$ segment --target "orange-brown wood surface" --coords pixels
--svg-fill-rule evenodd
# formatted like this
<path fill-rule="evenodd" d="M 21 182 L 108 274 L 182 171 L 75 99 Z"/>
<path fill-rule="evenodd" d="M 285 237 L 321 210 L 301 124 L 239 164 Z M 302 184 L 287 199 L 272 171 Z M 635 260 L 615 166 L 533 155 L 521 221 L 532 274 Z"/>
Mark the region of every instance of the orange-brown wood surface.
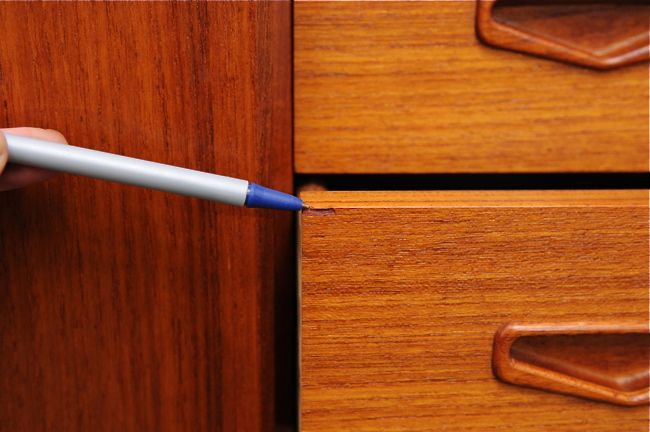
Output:
<path fill-rule="evenodd" d="M 516 322 L 553 324 L 603 322 L 618 326 L 649 322 L 649 191 L 560 191 L 480 192 L 305 192 L 302 197 L 315 208 L 301 215 L 300 234 L 301 339 L 300 417 L 303 431 L 376 430 L 553 431 L 648 431 L 649 419 L 648 407 L 625 407 L 501 383 L 493 375 L 491 361 L 493 336 L 503 324 Z"/>
<path fill-rule="evenodd" d="M 449 172 L 553 172 L 648 171 L 648 63 L 605 72 L 601 72 L 484 46 L 476 36 L 475 23 L 476 1 L 330 2 L 297 1 L 294 8 L 295 120 L 295 167 L 301 173 L 426 173 Z"/>
<path fill-rule="evenodd" d="M 7 431 L 249 431 L 274 429 L 274 295 L 291 289 L 291 215 L 236 208 L 167 194 L 64 175 L 41 185 L 0 195 L 0 430 Z M 244 178 L 291 192 L 290 2 L 0 2 L 0 127 L 26 125 L 58 129 L 74 144 Z"/>

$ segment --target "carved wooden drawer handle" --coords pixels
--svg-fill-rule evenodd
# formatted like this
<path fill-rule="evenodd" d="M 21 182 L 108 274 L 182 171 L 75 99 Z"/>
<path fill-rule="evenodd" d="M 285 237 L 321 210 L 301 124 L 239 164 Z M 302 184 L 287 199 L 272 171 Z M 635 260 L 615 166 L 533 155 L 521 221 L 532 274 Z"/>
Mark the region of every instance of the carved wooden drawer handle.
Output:
<path fill-rule="evenodd" d="M 477 33 L 484 42 L 493 46 L 601 69 L 609 69 L 648 60 L 650 55 L 650 0 L 478 0 L 477 19 Z"/>
<path fill-rule="evenodd" d="M 580 323 L 564 325 L 534 325 L 508 324 L 499 329 L 495 336 L 493 352 L 493 369 L 496 376 L 505 382 L 624 405 L 643 405 L 650 403 L 650 331 L 647 324 L 612 325 Z"/>

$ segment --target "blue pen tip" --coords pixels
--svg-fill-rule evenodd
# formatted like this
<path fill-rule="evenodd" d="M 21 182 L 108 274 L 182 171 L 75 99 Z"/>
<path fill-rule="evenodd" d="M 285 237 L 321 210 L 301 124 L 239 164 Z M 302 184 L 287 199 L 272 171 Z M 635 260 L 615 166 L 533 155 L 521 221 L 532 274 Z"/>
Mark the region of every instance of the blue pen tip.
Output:
<path fill-rule="evenodd" d="M 264 208 L 280 210 L 299 211 L 303 209 L 304 205 L 302 200 L 292 195 L 258 185 L 259 184 L 249 183 L 245 206 L 251 208 Z"/>

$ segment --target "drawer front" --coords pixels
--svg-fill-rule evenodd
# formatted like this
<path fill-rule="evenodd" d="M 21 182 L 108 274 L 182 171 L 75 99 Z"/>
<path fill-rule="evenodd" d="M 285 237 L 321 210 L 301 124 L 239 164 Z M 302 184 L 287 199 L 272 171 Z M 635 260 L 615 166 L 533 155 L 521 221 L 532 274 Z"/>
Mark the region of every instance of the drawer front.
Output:
<path fill-rule="evenodd" d="M 374 430 L 556 431 L 648 431 L 648 406 L 628 407 L 503 383 L 492 372 L 493 337 L 507 323 L 549 324 L 560 329 L 562 324 L 621 326 L 648 323 L 649 308 L 649 216 L 647 191 L 520 192 L 308 192 L 302 197 L 316 208 L 300 216 L 300 415 L 302 431 Z M 604 345 L 592 351 L 597 364 L 600 351 L 610 349 Z M 649 357 L 642 346 L 634 352 Z"/>
<path fill-rule="evenodd" d="M 647 172 L 649 167 L 648 144 L 648 63 L 604 72 L 487 47 L 478 40 L 475 29 L 476 1 L 321 2 L 297 1 L 294 10 L 295 156 L 296 171 L 303 173 L 417 173 L 462 172 L 593 172 L 603 171 Z"/>

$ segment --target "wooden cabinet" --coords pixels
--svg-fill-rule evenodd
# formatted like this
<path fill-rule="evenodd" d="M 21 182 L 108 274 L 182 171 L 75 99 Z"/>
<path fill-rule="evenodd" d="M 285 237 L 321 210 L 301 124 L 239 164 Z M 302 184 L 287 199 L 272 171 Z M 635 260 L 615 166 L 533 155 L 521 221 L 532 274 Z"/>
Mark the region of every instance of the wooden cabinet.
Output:
<path fill-rule="evenodd" d="M 583 346 L 582 357 L 574 362 L 585 371 L 600 371 L 600 379 L 640 380 L 640 388 L 648 381 L 649 227 L 648 191 L 592 191 L 410 192 L 305 192 L 302 197 L 314 207 L 300 217 L 300 418 L 302 431 L 377 430 L 432 431 L 436 430 L 519 431 L 648 431 L 648 406 L 628 407 L 507 384 L 498 380 L 492 372 L 493 339 L 502 326 L 511 323 L 552 326 L 629 325 L 641 334 L 617 354 L 624 367 L 609 370 L 604 366 L 615 345 L 611 340 Z M 564 347 L 558 342 L 554 346 L 562 352 L 581 349 L 578 342 Z M 519 344 L 519 357 L 538 348 Z M 572 363 L 559 357 L 565 367 Z"/>
<path fill-rule="evenodd" d="M 314 2 L 300 0 L 248 2 L 0 2 L 0 127 L 30 125 L 60 130 L 72 144 L 244 178 L 290 193 L 296 174 L 579 173 L 648 173 L 648 65 L 633 65 L 605 73 L 484 46 L 476 36 L 474 1 Z M 303 430 L 554 430 L 625 431 L 647 430 L 648 412 L 502 383 L 491 373 L 492 339 L 500 328 L 528 329 L 541 322 L 552 327 L 602 320 L 635 329 L 629 341 L 644 340 L 637 332 L 648 316 L 648 191 L 570 192 L 311 193 L 304 196 L 316 208 L 300 216 L 300 416 Z M 294 341 L 295 236 L 292 215 L 261 210 L 244 210 L 162 193 L 64 175 L 39 185 L 0 196 L 0 430 L 261 431 L 292 422 L 295 398 Z M 538 347 L 521 333 L 504 354 L 549 367 Z M 529 385 L 532 377 L 506 368 L 502 378 Z"/>
<path fill-rule="evenodd" d="M 350 2 L 296 1 L 294 9 L 295 166 L 298 173 L 379 173 L 648 172 L 648 62 L 605 72 L 488 47 L 480 41 L 475 28 L 477 1 L 358 1 Z M 552 20 L 571 19 L 562 11 L 580 2 L 526 2 L 552 9 L 551 16 L 537 22 L 535 31 L 552 26 Z M 577 26 L 570 20 L 565 33 L 585 39 L 595 36 L 600 44 L 606 43 L 609 33 Z M 591 21 L 606 28 L 617 26 L 616 16 L 594 16 Z M 647 45 L 650 20 L 641 20 L 640 43 Z M 650 16 L 650 6 L 638 2 L 632 13 Z M 514 46 L 534 45 L 532 36 Z M 608 3 L 613 11 L 618 1 L 582 3 Z"/>

